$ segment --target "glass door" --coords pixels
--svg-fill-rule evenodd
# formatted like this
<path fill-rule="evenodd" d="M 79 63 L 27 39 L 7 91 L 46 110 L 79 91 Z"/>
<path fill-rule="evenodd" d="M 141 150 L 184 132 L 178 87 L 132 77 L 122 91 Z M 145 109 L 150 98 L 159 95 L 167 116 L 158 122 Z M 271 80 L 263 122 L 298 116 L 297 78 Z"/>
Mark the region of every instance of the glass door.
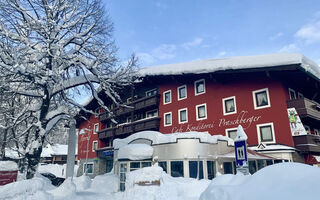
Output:
<path fill-rule="evenodd" d="M 120 163 L 120 191 L 125 191 L 125 185 L 126 177 L 126 173 L 128 168 L 127 163 Z"/>

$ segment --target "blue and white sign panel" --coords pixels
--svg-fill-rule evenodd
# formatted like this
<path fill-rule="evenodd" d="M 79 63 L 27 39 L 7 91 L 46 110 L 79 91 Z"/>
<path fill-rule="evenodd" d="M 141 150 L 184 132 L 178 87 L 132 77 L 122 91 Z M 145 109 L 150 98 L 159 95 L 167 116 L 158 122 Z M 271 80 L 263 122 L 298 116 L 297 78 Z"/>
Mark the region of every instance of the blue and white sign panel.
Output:
<path fill-rule="evenodd" d="M 246 141 L 244 140 L 240 140 L 242 141 L 236 141 L 234 142 L 235 148 L 235 152 L 236 164 L 237 172 L 239 171 L 246 175 L 247 174 L 249 174 L 248 165 L 248 158 L 247 154 Z"/>

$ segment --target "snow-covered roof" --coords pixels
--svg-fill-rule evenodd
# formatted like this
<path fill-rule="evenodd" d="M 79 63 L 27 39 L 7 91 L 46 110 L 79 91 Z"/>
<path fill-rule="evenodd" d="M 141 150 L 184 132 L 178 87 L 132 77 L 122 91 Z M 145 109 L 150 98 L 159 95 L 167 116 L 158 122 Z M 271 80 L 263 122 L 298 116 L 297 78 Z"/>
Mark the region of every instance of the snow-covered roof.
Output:
<path fill-rule="evenodd" d="M 142 76 L 168 75 L 195 74 L 210 73 L 219 71 L 258 68 L 273 67 L 296 64 L 301 66 L 304 70 L 312 74 L 320 80 L 320 68 L 318 64 L 307 58 L 301 54 L 293 53 L 279 53 L 277 54 L 271 54 L 248 56 L 240 56 L 234 57 L 213 59 L 203 60 L 198 60 L 190 62 L 164 65 L 147 67 L 139 69 Z"/>
<path fill-rule="evenodd" d="M 211 143 L 215 144 L 219 141 L 217 140 L 227 141 L 229 145 L 233 145 L 233 140 L 225 136 L 219 135 L 211 135 L 207 132 L 185 132 L 181 133 L 165 134 L 155 131 L 141 131 L 143 132 L 138 132 L 127 137 L 128 138 L 120 139 L 115 139 L 113 143 L 113 148 L 117 149 L 128 144 L 137 139 L 147 139 L 151 141 L 152 141 L 152 145 L 159 144 L 169 143 L 173 143 L 177 142 L 177 139 L 182 138 L 189 138 L 200 139 L 201 142 Z"/>
<path fill-rule="evenodd" d="M 50 145 L 49 143 L 47 146 L 43 148 L 43 150 L 41 154 L 41 157 L 50 157 L 54 155 L 67 155 L 68 153 L 68 145 L 58 144 Z M 77 147 L 76 149 L 76 155 L 77 153 Z"/>
<path fill-rule="evenodd" d="M 14 171 L 18 170 L 18 166 L 15 162 L 11 161 L 0 161 L 0 171 Z"/>
<path fill-rule="evenodd" d="M 141 160 L 152 158 L 153 153 L 153 149 L 150 145 L 144 144 L 129 144 L 124 146 L 123 146 L 119 149 L 117 158 L 120 159 Z"/>

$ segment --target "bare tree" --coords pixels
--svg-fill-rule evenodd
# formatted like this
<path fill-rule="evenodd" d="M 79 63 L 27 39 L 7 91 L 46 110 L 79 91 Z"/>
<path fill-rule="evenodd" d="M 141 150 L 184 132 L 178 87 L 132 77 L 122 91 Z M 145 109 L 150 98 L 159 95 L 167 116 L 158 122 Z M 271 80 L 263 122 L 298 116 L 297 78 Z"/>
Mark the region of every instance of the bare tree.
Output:
<path fill-rule="evenodd" d="M 100 0 L 2 0 L 0 4 L 0 77 L 2 81 L 1 87 L 4 94 L 10 94 L 14 99 L 17 95 L 25 102 L 23 108 L 19 109 L 18 113 L 13 120 L 25 125 L 24 130 L 14 129 L 28 141 L 24 142 L 25 156 L 27 160 L 27 178 L 32 178 L 39 162 L 43 144 L 46 137 L 60 120 L 68 120 L 76 107 L 85 109 L 74 100 L 73 94 L 83 92 L 83 87 L 91 91 L 92 96 L 97 99 L 103 108 L 108 111 L 107 107 L 103 105 L 103 101 L 99 97 L 96 82 L 100 88 L 114 103 L 118 104 L 122 101 L 116 91 L 119 86 L 130 83 L 136 61 L 134 55 L 125 66 L 120 66 L 116 56 L 116 49 L 112 37 L 113 25 L 107 16 Z M 14 124 L 8 124 L 5 128 L 12 127 Z"/>

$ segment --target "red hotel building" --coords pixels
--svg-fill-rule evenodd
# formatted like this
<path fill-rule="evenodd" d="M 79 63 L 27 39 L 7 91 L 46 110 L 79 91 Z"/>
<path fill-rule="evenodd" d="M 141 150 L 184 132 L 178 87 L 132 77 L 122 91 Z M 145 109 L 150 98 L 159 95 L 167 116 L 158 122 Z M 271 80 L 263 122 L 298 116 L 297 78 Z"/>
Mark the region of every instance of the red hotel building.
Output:
<path fill-rule="evenodd" d="M 320 67 L 312 61 L 299 54 L 271 54 L 267 55 L 236 57 L 206 60 L 142 68 L 140 81 L 128 92 L 121 94 L 131 108 L 110 106 L 118 124 L 113 124 L 108 114 L 101 111 L 97 116 L 86 116 L 90 118 L 87 122 L 79 118 L 77 125 L 80 131 L 78 156 L 80 160 L 80 175 L 83 170 L 83 160 L 87 160 L 89 172 L 94 174 L 109 171 L 112 166 L 112 140 L 116 138 L 124 138 L 136 132 L 146 130 L 156 130 L 168 134 L 177 132 L 200 131 L 206 131 L 213 135 L 219 134 L 234 138 L 237 126 L 242 125 L 248 136 L 248 144 L 250 149 L 284 160 L 302 162 L 309 164 L 319 164 L 320 159 L 320 89 Z M 288 115 L 288 108 L 295 108 L 300 118 L 305 130 L 299 133 L 295 133 L 291 130 Z M 96 103 L 93 99 L 86 107 L 95 111 L 98 107 Z"/>

